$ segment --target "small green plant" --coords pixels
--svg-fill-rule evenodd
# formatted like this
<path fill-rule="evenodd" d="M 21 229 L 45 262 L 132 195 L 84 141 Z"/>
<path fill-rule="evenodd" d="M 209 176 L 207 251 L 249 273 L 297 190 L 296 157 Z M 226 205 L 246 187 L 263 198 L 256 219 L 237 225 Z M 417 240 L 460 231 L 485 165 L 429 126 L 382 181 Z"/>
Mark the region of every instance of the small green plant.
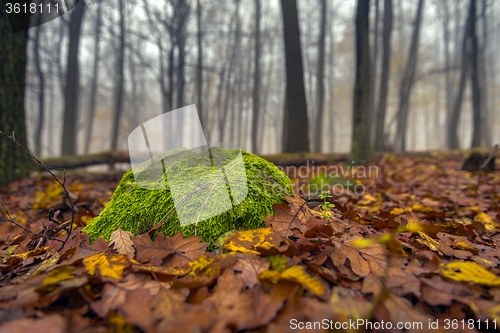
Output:
<path fill-rule="evenodd" d="M 323 203 L 321 206 L 322 209 L 321 216 L 322 217 L 326 219 L 328 219 L 331 217 L 332 213 L 328 210 L 335 207 L 335 205 L 334 204 L 326 200 L 333 197 L 332 196 L 328 190 L 324 190 L 319 196 L 320 199 L 323 199 Z"/>

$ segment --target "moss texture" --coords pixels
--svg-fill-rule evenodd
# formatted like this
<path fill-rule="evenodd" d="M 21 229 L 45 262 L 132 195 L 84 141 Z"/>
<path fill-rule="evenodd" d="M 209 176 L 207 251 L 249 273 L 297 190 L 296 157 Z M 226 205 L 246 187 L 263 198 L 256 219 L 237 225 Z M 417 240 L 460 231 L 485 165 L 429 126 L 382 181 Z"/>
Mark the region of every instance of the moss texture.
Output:
<path fill-rule="evenodd" d="M 233 229 L 246 230 L 265 226 L 263 221 L 266 216 L 273 213 L 272 205 L 276 203 L 285 203 L 285 195 L 293 195 L 290 179 L 271 163 L 255 155 L 239 150 L 226 150 L 218 147 L 210 148 L 210 159 L 207 153 L 199 154 L 190 150 L 182 150 L 165 154 L 159 157 L 166 163 L 143 163 L 134 169 L 126 172 L 105 209 L 83 230 L 88 233 L 92 242 L 98 237 L 109 239 L 111 233 L 119 227 L 135 234 L 146 232 L 158 223 L 164 222 L 159 230 L 170 236 L 182 230 L 185 236 L 200 235 L 204 241 L 213 243 L 220 235 Z M 184 186 L 177 186 L 177 191 L 184 190 L 185 198 L 192 199 L 192 194 L 203 198 L 207 195 L 200 195 L 199 188 L 189 185 L 189 179 L 202 179 L 224 165 L 226 186 L 229 191 L 228 178 L 232 191 L 244 185 L 249 189 L 247 195 L 238 199 L 237 195 L 232 198 L 233 208 L 195 224 L 181 226 L 177 212 L 184 215 L 191 210 L 195 214 L 213 214 L 209 209 L 216 209 L 213 204 L 200 210 L 201 204 L 195 200 L 185 200 L 175 206 L 171 190 L 164 174 L 169 175 L 168 180 L 172 184 L 188 184 Z M 246 177 L 238 177 L 238 170 L 246 171 Z M 216 198 L 222 194 L 211 190 L 210 195 Z M 242 183 L 235 183 L 233 179 L 244 179 Z M 244 168 L 237 168 L 237 163 L 244 163 Z M 165 173 L 161 172 L 164 166 Z"/>

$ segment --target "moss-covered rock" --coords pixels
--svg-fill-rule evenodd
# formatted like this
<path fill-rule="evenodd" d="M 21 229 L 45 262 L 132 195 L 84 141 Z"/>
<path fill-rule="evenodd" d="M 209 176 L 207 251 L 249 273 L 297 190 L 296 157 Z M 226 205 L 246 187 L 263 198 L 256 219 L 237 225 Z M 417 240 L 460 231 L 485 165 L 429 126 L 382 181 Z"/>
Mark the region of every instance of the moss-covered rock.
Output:
<path fill-rule="evenodd" d="M 234 229 L 247 230 L 264 226 L 264 218 L 273 212 L 272 205 L 276 203 L 285 203 L 285 195 L 293 195 L 290 179 L 271 163 L 257 156 L 241 150 L 226 150 L 218 147 L 210 148 L 210 153 L 199 153 L 184 149 L 159 156 L 158 162 L 146 162 L 126 172 L 116 189 L 111 200 L 102 212 L 84 230 L 93 242 L 98 236 L 108 240 L 111 233 L 119 227 L 135 234 L 146 232 L 158 223 L 164 222 L 159 230 L 169 236 L 183 230 L 185 236 L 200 235 L 204 241 L 214 242 L 221 234 Z M 218 187 L 213 184 L 226 184 Z"/>

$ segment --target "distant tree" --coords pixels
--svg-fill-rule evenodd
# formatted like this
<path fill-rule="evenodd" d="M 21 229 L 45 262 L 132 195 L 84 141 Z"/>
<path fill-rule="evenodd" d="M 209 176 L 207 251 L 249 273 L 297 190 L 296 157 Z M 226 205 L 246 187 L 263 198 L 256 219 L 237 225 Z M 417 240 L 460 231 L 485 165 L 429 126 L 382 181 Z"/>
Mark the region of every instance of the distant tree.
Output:
<path fill-rule="evenodd" d="M 111 130 L 111 143 L 110 150 L 116 150 L 117 148 L 119 129 L 119 123 L 123 107 L 124 75 L 125 49 L 125 10 L 123 0 L 118 0 L 119 16 L 118 49 L 115 66 L 115 78 L 114 105 L 113 118 Z"/>
<path fill-rule="evenodd" d="M 371 146 L 370 142 L 371 138 L 370 132 L 371 128 L 370 118 L 371 70 L 369 35 L 369 0 L 358 0 L 357 4 L 355 24 L 356 28 L 355 38 L 356 50 L 356 66 L 355 83 L 353 97 L 353 124 L 351 150 L 351 158 L 355 164 L 363 164 L 368 163 L 371 157 Z"/>
<path fill-rule="evenodd" d="M 380 92 L 377 111 L 375 142 L 374 147 L 375 151 L 382 151 L 386 150 L 384 137 L 385 133 L 385 121 L 387 100 L 390 63 L 391 51 L 391 42 L 393 21 L 392 0 L 384 0 L 383 36 L 382 45 L 382 64 L 380 84 Z"/>
<path fill-rule="evenodd" d="M 414 27 L 408 56 L 402 82 L 400 88 L 397 126 L 395 142 L 395 150 L 400 152 L 406 150 L 406 132 L 407 128 L 410 99 L 412 89 L 414 81 L 417 61 L 419 37 L 421 28 L 422 16 L 424 0 L 419 0 L 417 7 L 417 10 L 414 22 Z"/>
<path fill-rule="evenodd" d="M 255 0 L 255 37 L 254 60 L 254 74 L 252 106 L 253 106 L 252 121 L 251 140 L 252 148 L 252 152 L 256 154 L 258 153 L 258 139 L 260 131 L 259 126 L 259 119 L 260 97 L 260 29 L 261 7 L 261 0 Z"/>
<path fill-rule="evenodd" d="M 85 1 L 81 0 L 72 10 L 71 19 L 69 26 L 69 44 L 67 56 L 66 79 L 66 83 L 64 89 L 65 100 L 64 105 L 62 147 L 62 155 L 71 155 L 76 154 L 77 146 L 77 121 L 79 100 L 80 80 L 78 54 L 79 54 L 80 34 L 82 22 L 85 11 Z"/>
<path fill-rule="evenodd" d="M 27 148 L 24 101 L 25 85 L 25 77 L 27 58 L 27 31 L 13 33 L 7 16 L 2 9 L 0 12 L 0 38 L 1 42 L 0 55 L 0 130 L 9 135 L 14 134 L 16 141 Z M 26 176 L 34 166 L 30 159 L 23 150 L 16 146 L 6 138 L 0 135 L 0 186 L 6 185 L 19 177 Z M 25 16 L 26 21 L 30 16 Z"/>
<path fill-rule="evenodd" d="M 374 146 L 375 139 L 377 119 L 377 113 L 375 93 L 377 84 L 377 69 L 378 65 L 379 33 L 380 10 L 379 7 L 379 0 L 374 0 L 375 10 L 374 26 L 373 45 L 373 53 L 371 69 L 371 78 L 372 92 L 370 96 L 370 112 L 372 121 L 371 122 L 371 142 Z"/>
<path fill-rule="evenodd" d="M 85 146 L 84 151 L 86 154 L 89 152 L 95 112 L 96 104 L 97 91 L 100 56 L 99 57 L 100 49 L 101 28 L 102 16 L 102 4 L 101 0 L 95 0 L 95 4 L 97 8 L 95 25 L 94 28 L 94 55 L 93 72 L 91 82 L 91 87 L 88 116 L 87 124 L 87 128 L 85 140 Z"/>
<path fill-rule="evenodd" d="M 284 111 L 283 131 L 282 144 L 283 152 L 304 152 L 309 151 L 309 137 L 308 128 L 307 105 L 304 86 L 304 79 L 299 27 L 297 5 L 297 0 L 281 0 L 283 21 L 286 67 L 286 87 Z"/>
<path fill-rule="evenodd" d="M 465 89 L 467 74 L 469 70 L 470 62 L 469 56 L 470 57 L 472 41 L 471 42 L 472 31 L 475 20 L 471 13 L 473 9 L 469 8 L 463 37 L 461 55 L 461 69 L 459 81 L 459 86 L 455 96 L 452 109 L 447 120 L 448 127 L 447 130 L 447 144 L 449 149 L 459 149 L 459 144 L 458 135 L 457 133 L 463 99 Z M 471 7 L 473 1 L 471 0 Z"/>
<path fill-rule="evenodd" d="M 196 84 L 197 102 L 197 109 L 201 123 L 205 131 L 207 131 L 205 120 L 205 116 L 203 106 L 203 55 L 202 32 L 201 24 L 202 18 L 202 8 L 200 2 L 200 0 L 196 0 L 196 6 L 197 40 L 197 47 L 198 51 L 197 58 Z"/>
<path fill-rule="evenodd" d="M 484 111 L 484 101 L 480 85 L 480 61 L 478 60 L 479 56 L 478 40 L 476 32 L 476 0 L 471 0 L 469 9 L 472 20 L 470 32 L 471 38 L 471 55 L 470 59 L 471 63 L 472 102 L 473 108 L 473 130 L 471 147 L 480 147 L 484 129 L 482 120 Z"/>
<path fill-rule="evenodd" d="M 316 78 L 317 84 L 316 99 L 317 103 L 315 131 L 314 136 L 314 151 L 318 152 L 322 152 L 323 121 L 324 109 L 324 79 L 325 47 L 327 6 L 327 0 L 320 0 L 321 5 L 319 8 L 321 17 L 319 25 L 320 25 L 320 32 L 318 40 L 318 52 L 317 69 Z"/>
<path fill-rule="evenodd" d="M 35 69 L 36 75 L 38 79 L 38 116 L 36 125 L 35 129 L 34 142 L 34 154 L 40 156 L 42 152 L 42 133 L 45 116 L 45 75 L 42 70 L 42 61 L 40 55 L 40 50 L 41 48 L 40 43 L 41 37 L 42 25 L 38 25 L 36 28 L 33 44 L 33 52 Z M 35 15 L 37 22 L 37 24 L 41 24 L 42 15 L 39 13 Z"/>

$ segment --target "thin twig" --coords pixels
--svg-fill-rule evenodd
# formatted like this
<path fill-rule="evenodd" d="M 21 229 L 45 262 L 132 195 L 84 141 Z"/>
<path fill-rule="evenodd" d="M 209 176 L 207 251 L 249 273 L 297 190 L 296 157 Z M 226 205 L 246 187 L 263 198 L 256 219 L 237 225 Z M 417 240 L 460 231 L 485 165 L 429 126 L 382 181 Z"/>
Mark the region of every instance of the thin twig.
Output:
<path fill-rule="evenodd" d="M 492 150 L 489 155 L 479 168 L 478 175 L 477 185 L 476 187 L 475 196 L 473 197 L 477 198 L 481 179 L 483 170 L 488 164 L 493 157 L 496 152 L 496 151 L 498 148 L 498 144 L 496 144 Z"/>
<path fill-rule="evenodd" d="M 21 149 L 29 156 L 45 169 L 52 177 L 62 188 L 68 201 L 70 207 L 71 213 L 71 218 L 68 229 L 65 228 L 68 226 L 66 223 L 61 224 L 67 232 L 67 237 L 62 243 L 62 249 L 69 238 L 72 230 L 74 219 L 75 214 L 73 205 L 68 191 L 65 186 L 66 178 L 66 170 L 63 168 L 54 168 L 47 165 L 42 162 L 33 155 L 24 147 L 19 143 L 15 140 L 14 132 L 11 136 L 0 130 L 0 134 L 4 136 Z M 61 182 L 57 176 L 49 169 L 56 169 L 63 170 L 63 182 Z M 52 237 L 39 235 L 38 236 L 48 239 L 53 239 Z M 10 217 L 10 222 L 16 223 L 14 222 Z M 56 228 L 57 229 L 61 230 L 63 229 Z"/>

